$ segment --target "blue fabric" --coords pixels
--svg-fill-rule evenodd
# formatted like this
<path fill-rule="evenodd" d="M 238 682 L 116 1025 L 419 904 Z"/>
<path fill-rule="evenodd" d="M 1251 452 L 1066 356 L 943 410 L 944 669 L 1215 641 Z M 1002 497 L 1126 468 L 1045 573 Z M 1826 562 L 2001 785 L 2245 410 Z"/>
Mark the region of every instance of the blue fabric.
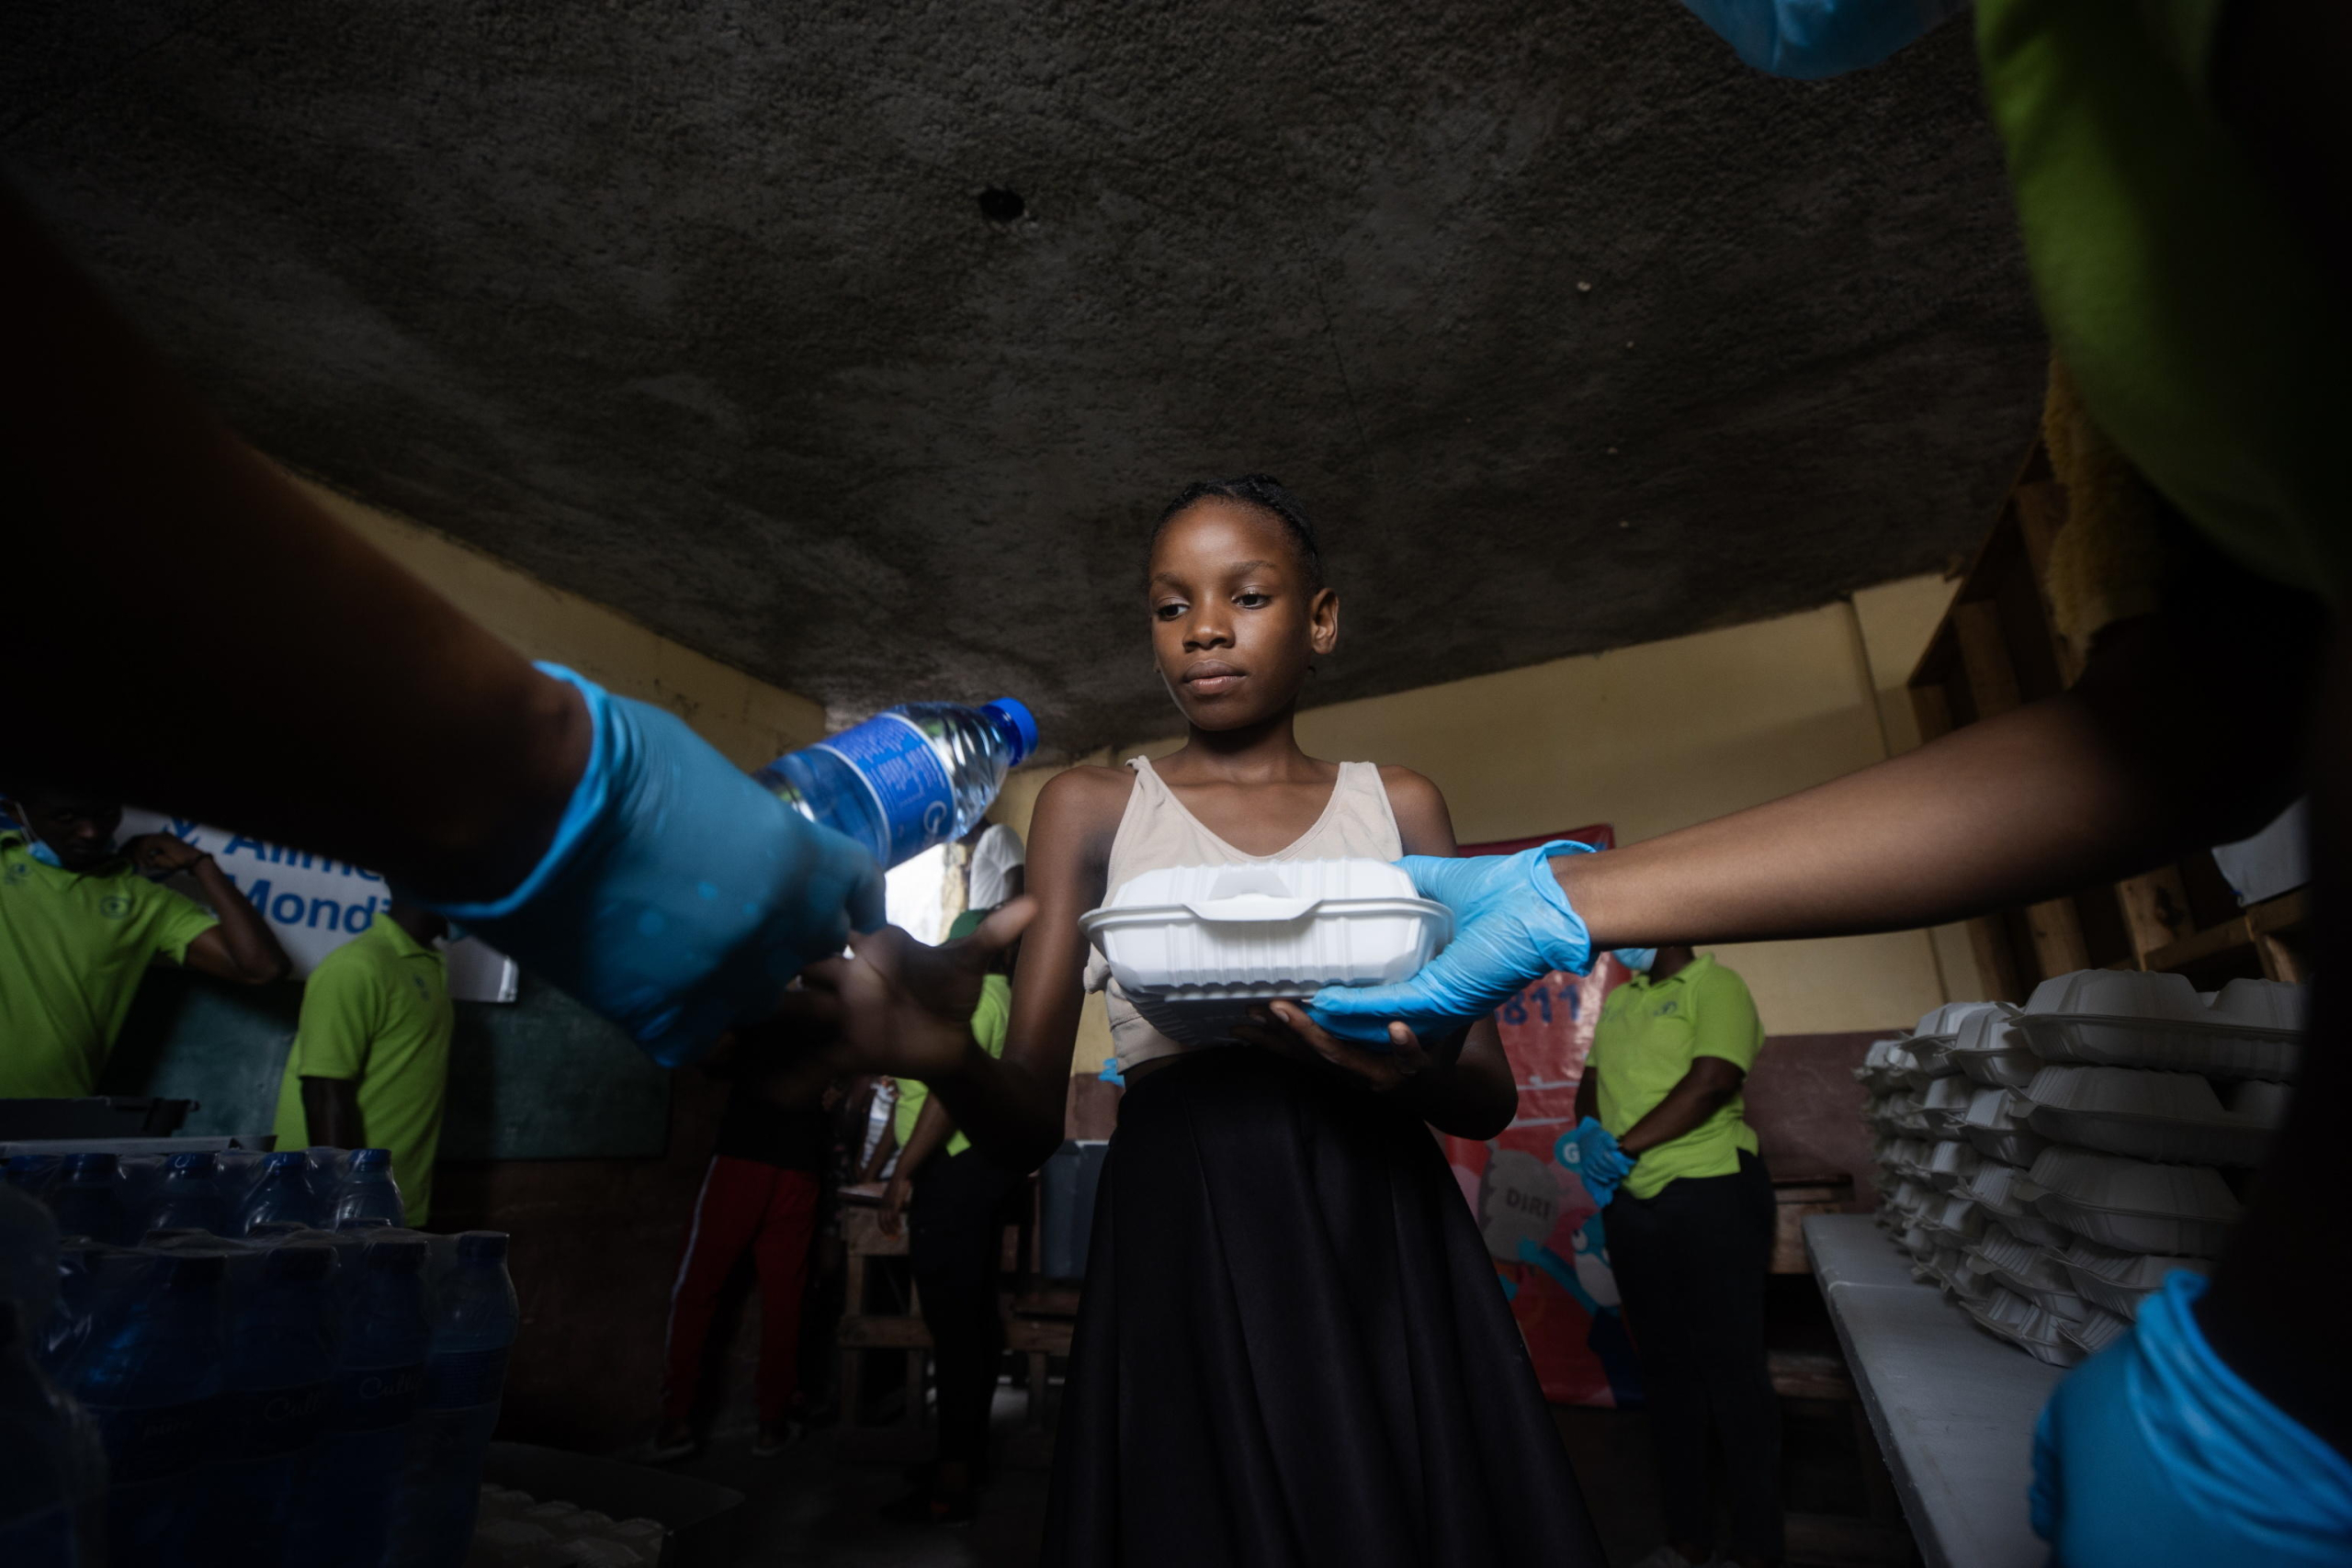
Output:
<path fill-rule="evenodd" d="M 1968 0 L 1683 0 L 1684 6 L 1733 47 L 1742 61 L 1758 70 L 1781 77 L 1806 80 L 1827 78 L 1878 64 L 1964 10 Z"/>
<path fill-rule="evenodd" d="M 1657 950 L 1653 947 L 1639 948 L 1623 948 L 1612 950 L 1612 955 L 1630 971 L 1636 974 L 1647 974 L 1654 965 Z"/>
<path fill-rule="evenodd" d="M 1382 987 L 1326 987 L 1310 999 L 1309 1015 L 1326 1031 L 1344 1038 L 1385 1046 L 1388 1021 L 1406 1021 L 1425 1041 L 1450 1033 L 1488 1013 L 1530 982 L 1557 969 L 1583 975 L 1593 958 L 1589 935 L 1547 864 L 1556 855 L 1591 852 L 1593 846 L 1573 840 L 1555 840 L 1512 855 L 1463 858 L 1408 856 L 1394 863 L 1409 874 L 1421 896 L 1447 906 L 1453 915 L 1453 937 L 1442 953 L 1411 979 Z"/>
<path fill-rule="evenodd" d="M 2213 1353 L 2190 1309 L 2208 1283 L 2203 1277 L 2177 1270 L 2142 1305 L 2134 1328 L 2059 1384 L 2042 1413 L 2036 1432 L 2031 1504 L 2033 1529 L 2053 1545 L 2053 1562 L 2068 1568 L 2217 1568 L 2224 1564 L 2352 1564 L 2352 1461 L 2278 1409 Z"/>
<path fill-rule="evenodd" d="M 842 948 L 851 929 L 872 930 L 884 920 L 883 876 L 861 846 L 793 812 L 667 712 L 613 694 L 560 667 L 538 667 L 581 691 L 594 726 L 591 755 L 548 851 L 515 890 L 494 901 L 465 905 L 414 898 L 458 922 L 625 1028 L 657 1060 L 670 1066 L 695 1059 L 737 1021 L 769 1011 L 787 982 L 806 964 Z"/>
<path fill-rule="evenodd" d="M 1624 1154 L 1616 1138 L 1597 1119 L 1587 1116 L 1555 1144 L 1555 1158 L 1575 1172 L 1598 1208 L 1607 1209 L 1618 1188 L 1634 1168 L 1634 1158 Z"/>

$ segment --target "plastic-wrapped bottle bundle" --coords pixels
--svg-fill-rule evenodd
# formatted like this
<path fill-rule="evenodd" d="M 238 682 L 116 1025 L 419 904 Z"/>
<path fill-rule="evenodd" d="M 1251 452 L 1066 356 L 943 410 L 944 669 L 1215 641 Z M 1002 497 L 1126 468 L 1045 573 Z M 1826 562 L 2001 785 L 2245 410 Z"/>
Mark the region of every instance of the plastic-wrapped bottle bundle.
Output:
<path fill-rule="evenodd" d="M 288 1224 L 302 1228 L 315 1224 L 320 1210 L 311 1189 L 305 1154 L 296 1151 L 271 1154 L 264 1160 L 260 1179 L 244 1199 L 239 1212 L 238 1234 L 252 1237 L 262 1225 Z"/>
<path fill-rule="evenodd" d="M 61 1235 L 84 1236 L 115 1245 L 130 1241 L 130 1213 L 124 1201 L 118 1157 L 109 1152 L 76 1153 L 64 1159 L 62 1174 L 49 1190 L 47 1200 L 57 1219 Z"/>
<path fill-rule="evenodd" d="M 496 1424 L 507 1360 L 520 1323 L 516 1296 L 504 1264 L 508 1237 L 501 1232 L 466 1232 L 454 1238 L 454 1258 L 435 1280 L 432 1295 L 432 1332 L 424 1392 L 412 1440 L 391 1568 L 456 1568 L 464 1562 L 473 1534 L 484 1455 Z"/>
<path fill-rule="evenodd" d="M 757 781 L 811 820 L 844 834 L 867 849 L 880 866 L 893 866 L 970 829 L 995 798 L 1007 771 L 1035 751 L 1039 735 L 1034 716 L 1019 702 L 1004 697 L 975 708 L 946 703 L 914 703 L 893 707 L 815 745 L 780 758 L 754 775 Z"/>
<path fill-rule="evenodd" d="M 403 1473 L 410 1427 L 422 1387 L 429 1340 L 423 1277 L 427 1247 L 420 1236 L 378 1234 L 360 1247 L 341 1249 L 346 1263 L 358 1251 L 358 1278 L 344 1299 L 345 1328 L 334 1401 L 293 1512 L 285 1560 L 311 1568 L 378 1568 L 388 1540 L 392 1498 Z"/>
<path fill-rule="evenodd" d="M 0 1299 L 0 1562 L 10 1568 L 82 1568 L 103 1561 L 101 1512 L 105 1488 L 105 1466 L 95 1428 L 78 1404 L 57 1389 L 38 1366 L 26 1316 L 17 1302 Z"/>
<path fill-rule="evenodd" d="M 44 1200 L 60 1174 L 62 1163 L 58 1156 L 51 1155 L 17 1155 L 7 1157 L 3 1172 L 6 1184 L 38 1200 Z"/>
<path fill-rule="evenodd" d="M 352 1152 L 345 1175 L 336 1190 L 328 1217 L 329 1227 L 342 1230 L 348 1223 L 379 1221 L 395 1227 L 404 1224 L 404 1204 L 391 1172 L 389 1151 L 380 1148 L 365 1148 Z"/>
<path fill-rule="evenodd" d="M 97 1422 L 111 1477 L 106 1510 L 108 1561 L 116 1568 L 171 1568 L 196 1563 L 204 1492 L 200 1469 L 216 1440 L 214 1403 L 221 1383 L 223 1257 L 216 1252 L 156 1252 L 141 1257 L 137 1280 L 109 1323 L 99 1325 L 74 1361 L 72 1391 Z"/>
<path fill-rule="evenodd" d="M 336 1250 L 320 1241 L 288 1240 L 263 1254 L 252 1282 L 232 1292 L 221 1427 L 222 1455 L 209 1480 L 213 1517 L 205 1535 L 226 1558 L 265 1565 L 294 1561 L 285 1557 L 286 1537 L 298 1488 L 337 1392 L 337 1303 L 331 1280 Z"/>
<path fill-rule="evenodd" d="M 148 1201 L 141 1218 L 143 1231 L 180 1228 L 198 1229 L 219 1235 L 231 1235 L 233 1225 L 232 1208 L 222 1194 L 215 1158 L 209 1151 L 172 1155 L 166 1163 L 164 1179 Z"/>

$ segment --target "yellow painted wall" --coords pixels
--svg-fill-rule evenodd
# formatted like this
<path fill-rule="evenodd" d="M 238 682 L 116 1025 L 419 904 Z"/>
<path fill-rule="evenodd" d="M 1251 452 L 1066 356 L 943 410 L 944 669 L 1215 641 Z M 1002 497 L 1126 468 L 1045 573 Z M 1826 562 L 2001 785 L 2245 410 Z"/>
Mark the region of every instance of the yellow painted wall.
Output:
<path fill-rule="evenodd" d="M 1752 806 L 1857 770 L 1918 743 L 1903 686 L 1950 600 L 1951 584 L 1932 575 L 1883 585 L 1812 612 L 1311 710 L 1299 716 L 1300 743 L 1317 756 L 1404 764 L 1428 774 L 1446 795 L 1462 841 L 1504 840 L 1608 821 L 1624 844 Z M 1825 941 L 1733 945 L 1716 951 L 1749 982 L 1770 1032 L 1800 1033 L 1898 1028 L 1944 1000 L 1980 995 L 1964 933 L 1956 929 Z M 1010 782 L 1000 816 L 1025 833 L 1036 792 L 1052 770 L 1037 769 Z M 1117 747 L 1115 757 L 1170 750 L 1172 740 Z"/>
<path fill-rule="evenodd" d="M 361 503 L 295 474 L 291 478 L 339 522 L 367 538 L 524 654 L 567 666 L 613 691 L 673 710 L 738 765 L 751 770 L 822 737 L 827 728 L 822 706 L 679 645 L 613 609 L 546 583 L 517 568 L 414 522 Z"/>

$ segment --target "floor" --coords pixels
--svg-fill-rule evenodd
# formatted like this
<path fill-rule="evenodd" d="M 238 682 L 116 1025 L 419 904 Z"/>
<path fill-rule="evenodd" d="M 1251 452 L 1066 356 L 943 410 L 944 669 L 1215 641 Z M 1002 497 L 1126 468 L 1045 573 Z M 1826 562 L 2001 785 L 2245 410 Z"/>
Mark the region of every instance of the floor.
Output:
<path fill-rule="evenodd" d="M 835 1431 L 821 1429 L 771 1461 L 752 1458 L 746 1438 L 715 1442 L 702 1457 L 679 1470 L 744 1492 L 737 1568 L 1033 1568 L 1046 1502 L 1047 1475 L 1042 1465 L 1005 1468 L 985 1495 L 979 1520 L 960 1529 L 928 1529 L 887 1523 L 876 1511 L 908 1489 L 896 1461 L 876 1457 L 871 1441 L 854 1441 Z M 1657 1544 L 1656 1487 L 1650 1472 L 1646 1425 L 1641 1413 L 1555 1407 L 1555 1419 L 1594 1517 L 1611 1568 L 1624 1568 Z M 1838 1455 L 1818 1450 L 1801 1411 L 1792 1411 L 1789 1426 L 1791 1505 L 1820 1506 L 1821 1501 L 1798 1495 L 1837 1491 Z M 1021 1426 L 1023 1397 L 1009 1386 L 1000 1391 L 995 1420 L 1010 1444 Z"/>

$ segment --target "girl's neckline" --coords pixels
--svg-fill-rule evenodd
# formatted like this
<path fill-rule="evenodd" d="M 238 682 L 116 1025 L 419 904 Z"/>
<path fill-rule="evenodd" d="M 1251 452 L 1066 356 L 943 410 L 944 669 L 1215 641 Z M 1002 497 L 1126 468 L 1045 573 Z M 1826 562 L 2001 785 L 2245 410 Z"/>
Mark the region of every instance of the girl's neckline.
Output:
<path fill-rule="evenodd" d="M 1327 801 L 1315 821 L 1291 842 L 1272 853 L 1257 854 L 1241 850 L 1210 828 L 1189 808 L 1166 780 L 1159 777 L 1148 756 L 1139 755 L 1128 761 L 1130 766 L 1152 777 L 1173 807 L 1197 829 L 1227 852 L 1245 862 L 1270 862 L 1279 860 L 1307 841 L 1327 823 L 1339 804 L 1345 781 L 1346 761 L 1336 764 L 1339 771 Z"/>

